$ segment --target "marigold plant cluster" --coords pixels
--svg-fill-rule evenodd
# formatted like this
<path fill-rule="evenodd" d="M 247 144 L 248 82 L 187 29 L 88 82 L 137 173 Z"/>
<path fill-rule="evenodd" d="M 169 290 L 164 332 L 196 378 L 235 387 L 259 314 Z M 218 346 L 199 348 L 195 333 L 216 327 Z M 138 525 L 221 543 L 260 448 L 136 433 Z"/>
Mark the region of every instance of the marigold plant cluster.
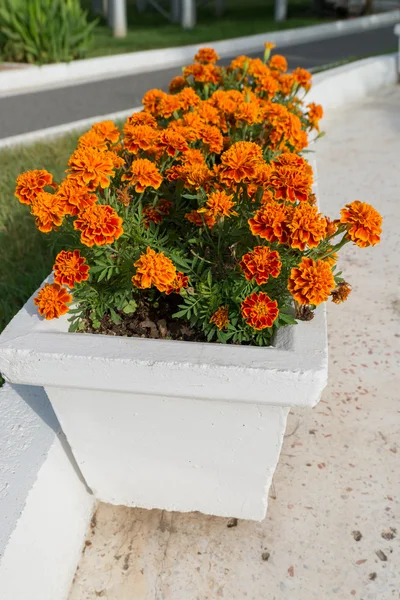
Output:
<path fill-rule="evenodd" d="M 40 232 L 61 231 L 66 248 L 55 257 L 53 281 L 44 285 L 35 298 L 39 313 L 49 320 L 70 312 L 72 330 L 84 328 L 88 321 L 95 330 L 107 314 L 116 325 L 144 306 L 169 306 L 171 314 L 210 341 L 269 345 L 277 327 L 295 323 L 307 306 L 308 314 L 327 299 L 339 304 L 347 298 L 351 289 L 337 270 L 338 251 L 349 241 L 362 248 L 378 244 L 381 232 L 381 215 L 371 206 L 357 200 L 346 205 L 335 221 L 320 213 L 313 190 L 313 172 L 305 152 L 318 135 L 323 108 L 304 99 L 311 86 L 311 74 L 300 67 L 289 74 L 285 57 L 271 54 L 272 44 L 265 44 L 264 60 L 238 56 L 226 69 L 217 65 L 218 57 L 213 49 L 203 48 L 182 74 L 171 81 L 169 93 L 156 89 L 145 93 L 142 110 L 129 116 L 121 131 L 111 120 L 98 123 L 80 138 L 62 182 L 54 182 L 51 174 L 43 170 L 29 171 L 17 177 L 16 197 L 29 207 Z"/>

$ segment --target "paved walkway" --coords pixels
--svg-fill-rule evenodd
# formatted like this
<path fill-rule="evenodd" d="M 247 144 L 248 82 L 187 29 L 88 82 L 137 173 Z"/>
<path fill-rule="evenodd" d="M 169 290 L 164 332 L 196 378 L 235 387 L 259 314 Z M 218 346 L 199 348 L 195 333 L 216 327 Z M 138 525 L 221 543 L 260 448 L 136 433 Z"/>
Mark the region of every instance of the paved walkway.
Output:
<path fill-rule="evenodd" d="M 156 87 L 166 89 L 169 82 L 179 72 L 179 68 L 144 74 L 126 76 L 69 87 L 19 95 L 2 97 L 0 92 L 0 139 L 65 123 L 127 109 L 140 105 L 142 97 L 148 89 Z M 317 67 L 350 58 L 360 58 L 396 50 L 397 39 L 393 32 L 395 26 L 391 25 L 358 33 L 286 47 L 280 46 L 278 50 L 288 57 L 290 69 L 299 66 L 306 68 Z"/>
<path fill-rule="evenodd" d="M 395 600 L 400 598 L 400 485 L 399 481 L 400 449 L 399 364 L 400 311 L 398 257 L 400 222 L 399 198 L 400 180 L 398 161 L 400 154 L 400 88 L 384 90 L 374 98 L 346 110 L 331 113 L 323 123 L 328 135 L 318 142 L 318 166 L 322 209 L 334 218 L 345 203 L 357 199 L 373 203 L 384 216 L 383 243 L 378 247 L 364 250 L 347 246 L 339 263 L 354 290 L 346 304 L 329 306 L 330 380 L 321 402 L 314 410 L 294 411 L 290 418 L 281 459 L 274 479 L 276 496 L 271 498 L 267 518 L 261 523 L 240 521 L 237 527 L 227 529 L 227 520 L 198 514 L 169 513 L 100 505 L 97 514 L 97 524 L 91 534 L 69 600 L 243 600 Z M 264 552 L 270 553 L 268 561 L 261 558 Z"/>

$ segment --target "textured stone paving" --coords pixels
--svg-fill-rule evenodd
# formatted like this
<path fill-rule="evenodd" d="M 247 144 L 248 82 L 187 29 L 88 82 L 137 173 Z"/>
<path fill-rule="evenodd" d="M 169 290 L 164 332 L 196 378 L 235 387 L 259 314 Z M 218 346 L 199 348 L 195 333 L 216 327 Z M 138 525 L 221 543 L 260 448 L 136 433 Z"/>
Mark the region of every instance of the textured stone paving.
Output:
<path fill-rule="evenodd" d="M 344 305 L 329 305 L 330 371 L 329 384 L 320 403 L 314 410 L 296 411 L 291 414 L 267 517 L 262 523 L 239 521 L 237 527 L 227 528 L 227 520 L 198 514 L 169 513 L 100 505 L 71 593 L 69 600 L 283 600 L 392 600 L 400 598 L 400 482 L 400 408 L 399 399 L 400 309 L 398 256 L 400 224 L 400 88 L 392 88 L 359 105 L 330 114 L 324 124 L 328 135 L 317 143 L 321 205 L 324 211 L 335 218 L 344 203 L 357 199 L 372 203 L 382 212 L 384 219 L 383 243 L 376 248 L 363 250 L 346 246 L 340 264 L 354 292 Z"/>

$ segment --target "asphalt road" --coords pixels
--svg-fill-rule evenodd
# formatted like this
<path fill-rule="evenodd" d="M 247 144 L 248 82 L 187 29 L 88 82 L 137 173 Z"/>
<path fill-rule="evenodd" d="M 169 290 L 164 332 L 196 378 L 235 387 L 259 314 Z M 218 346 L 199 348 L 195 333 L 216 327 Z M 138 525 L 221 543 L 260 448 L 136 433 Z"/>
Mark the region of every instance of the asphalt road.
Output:
<path fill-rule="evenodd" d="M 136 75 L 130 75 L 67 87 L 0 98 L 0 139 L 3 138 L 95 116 L 127 109 L 140 105 L 142 96 L 150 88 L 166 89 L 170 80 L 179 73 L 179 68 Z M 395 50 L 397 43 L 393 25 L 323 40 L 288 46 L 286 51 L 283 45 L 277 50 L 288 58 L 289 68 L 300 66 L 308 69 L 334 63 L 341 60 L 351 58 L 362 58 Z"/>

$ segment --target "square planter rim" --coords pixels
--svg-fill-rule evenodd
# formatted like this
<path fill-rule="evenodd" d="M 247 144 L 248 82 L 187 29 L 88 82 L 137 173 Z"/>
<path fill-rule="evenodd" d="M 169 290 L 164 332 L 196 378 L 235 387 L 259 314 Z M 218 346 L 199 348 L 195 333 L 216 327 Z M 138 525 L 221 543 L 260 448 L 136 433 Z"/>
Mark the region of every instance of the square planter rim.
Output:
<path fill-rule="evenodd" d="M 68 314 L 49 322 L 40 317 L 33 302 L 34 294 L 0 335 L 0 370 L 8 381 L 21 384 L 89 389 L 107 389 L 116 391 L 190 398 L 240 401 L 264 404 L 312 406 L 316 404 L 318 395 L 326 385 L 327 372 L 326 310 L 324 306 L 317 307 L 314 320 L 280 328 L 277 333 L 274 346 L 262 347 L 143 338 L 74 333 L 68 332 Z M 298 398 L 286 398 L 283 388 L 289 379 L 295 379 L 300 392 L 312 382 L 320 392 L 308 398 L 300 393 Z M 282 398 L 268 398 L 268 385 L 272 380 L 275 386 L 282 386 Z M 265 384 L 266 398 L 260 398 L 260 387 Z M 175 380 L 175 385 L 168 384 L 167 378 Z"/>

